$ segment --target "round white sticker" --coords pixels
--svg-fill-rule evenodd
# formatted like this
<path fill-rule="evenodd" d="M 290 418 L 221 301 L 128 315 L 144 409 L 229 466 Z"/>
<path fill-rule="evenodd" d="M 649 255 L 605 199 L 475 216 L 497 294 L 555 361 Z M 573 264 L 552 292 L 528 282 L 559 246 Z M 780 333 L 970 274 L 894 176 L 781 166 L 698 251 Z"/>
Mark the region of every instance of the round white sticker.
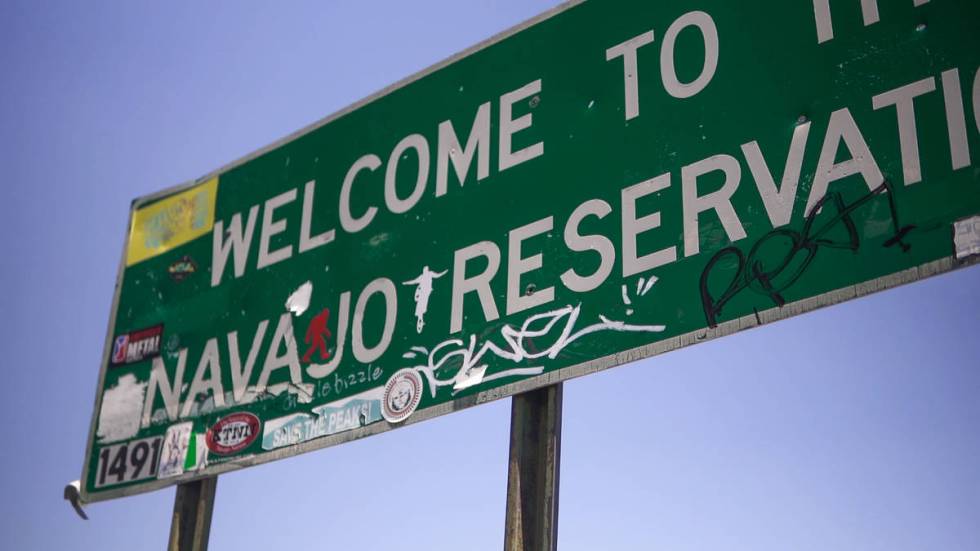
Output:
<path fill-rule="evenodd" d="M 422 390 L 422 379 L 414 369 L 408 368 L 397 371 L 386 383 L 382 407 L 382 415 L 389 423 L 398 423 L 408 418 L 416 409 L 420 401 Z"/>

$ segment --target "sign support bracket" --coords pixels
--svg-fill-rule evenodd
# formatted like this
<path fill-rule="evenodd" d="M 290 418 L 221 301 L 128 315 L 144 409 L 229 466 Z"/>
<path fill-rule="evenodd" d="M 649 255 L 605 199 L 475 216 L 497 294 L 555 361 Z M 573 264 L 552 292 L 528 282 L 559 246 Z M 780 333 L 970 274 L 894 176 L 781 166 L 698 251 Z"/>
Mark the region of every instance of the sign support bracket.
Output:
<path fill-rule="evenodd" d="M 177 485 L 168 547 L 168 551 L 207 551 L 217 482 L 217 476 L 213 476 Z"/>
<path fill-rule="evenodd" d="M 512 405 L 505 527 L 505 551 L 555 551 L 557 547 L 562 401 L 563 387 L 561 382 L 512 397 Z"/>

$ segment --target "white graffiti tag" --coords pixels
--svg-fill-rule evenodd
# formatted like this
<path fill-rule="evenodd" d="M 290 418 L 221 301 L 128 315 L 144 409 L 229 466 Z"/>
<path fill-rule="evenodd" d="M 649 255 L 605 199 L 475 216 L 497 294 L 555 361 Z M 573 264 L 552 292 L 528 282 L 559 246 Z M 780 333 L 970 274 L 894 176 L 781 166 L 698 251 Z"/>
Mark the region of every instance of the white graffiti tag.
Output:
<path fill-rule="evenodd" d="M 454 393 L 477 384 L 507 377 L 539 375 L 546 369 L 540 366 L 509 369 L 487 375 L 488 364 L 483 360 L 488 352 L 501 359 L 515 363 L 542 358 L 555 359 L 572 343 L 589 334 L 604 331 L 657 333 L 665 330 L 665 325 L 633 325 L 599 316 L 599 322 L 575 331 L 575 326 L 579 317 L 581 305 L 569 305 L 559 309 L 534 315 L 527 318 L 519 329 L 506 325 L 500 329 L 500 335 L 505 344 L 501 347 L 488 339 L 477 347 L 477 335 L 470 335 L 467 344 L 461 339 L 451 339 L 438 344 L 430 351 L 422 347 L 414 347 L 402 357 L 408 359 L 424 353 L 427 363 L 411 367 L 427 377 L 431 394 L 435 396 L 439 387 L 452 385 Z M 550 334 L 556 335 L 550 345 L 545 346 Z M 446 369 L 451 371 L 451 376 L 442 376 Z"/>
<path fill-rule="evenodd" d="M 443 276 L 447 273 L 446 271 L 440 272 L 433 272 L 428 266 L 424 266 L 421 274 L 416 278 L 409 281 L 403 282 L 403 285 L 412 285 L 416 286 L 414 300 L 416 304 L 415 315 L 417 319 L 417 333 L 421 333 L 425 325 L 424 318 L 427 311 L 430 297 L 433 290 L 433 284 L 434 280 Z"/>
<path fill-rule="evenodd" d="M 658 280 L 657 276 L 651 276 L 647 281 L 642 277 L 640 277 L 637 283 L 636 293 L 638 297 L 644 297 Z M 623 303 L 627 306 L 632 306 L 632 301 L 629 296 L 627 284 L 623 284 L 621 287 Z M 626 315 L 631 316 L 635 311 L 631 308 L 626 308 Z"/>

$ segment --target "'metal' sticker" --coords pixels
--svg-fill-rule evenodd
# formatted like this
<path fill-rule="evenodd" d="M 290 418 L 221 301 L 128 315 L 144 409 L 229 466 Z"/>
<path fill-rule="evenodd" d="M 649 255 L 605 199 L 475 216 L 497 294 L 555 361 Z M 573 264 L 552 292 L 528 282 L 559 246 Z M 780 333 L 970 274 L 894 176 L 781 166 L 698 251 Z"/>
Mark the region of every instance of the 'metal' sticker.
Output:
<path fill-rule="evenodd" d="M 154 326 L 117 336 L 113 343 L 113 350 L 110 359 L 111 365 L 117 366 L 135 363 L 158 356 L 160 352 L 160 347 L 163 330 L 163 324 Z"/>

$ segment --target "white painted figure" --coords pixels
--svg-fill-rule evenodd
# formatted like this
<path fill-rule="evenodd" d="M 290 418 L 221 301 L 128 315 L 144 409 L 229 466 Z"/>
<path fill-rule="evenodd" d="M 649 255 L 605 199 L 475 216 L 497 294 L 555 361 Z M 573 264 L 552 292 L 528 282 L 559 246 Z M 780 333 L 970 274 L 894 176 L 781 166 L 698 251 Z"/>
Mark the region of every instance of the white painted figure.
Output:
<path fill-rule="evenodd" d="M 425 324 L 424 317 L 428 308 L 428 304 L 433 288 L 433 281 L 445 275 L 447 271 L 438 272 L 433 272 L 428 266 L 424 266 L 421 275 L 414 279 L 409 281 L 403 282 L 404 285 L 413 285 L 417 287 L 414 296 L 414 300 L 416 304 L 415 313 L 417 320 L 417 333 L 421 334 Z"/>

